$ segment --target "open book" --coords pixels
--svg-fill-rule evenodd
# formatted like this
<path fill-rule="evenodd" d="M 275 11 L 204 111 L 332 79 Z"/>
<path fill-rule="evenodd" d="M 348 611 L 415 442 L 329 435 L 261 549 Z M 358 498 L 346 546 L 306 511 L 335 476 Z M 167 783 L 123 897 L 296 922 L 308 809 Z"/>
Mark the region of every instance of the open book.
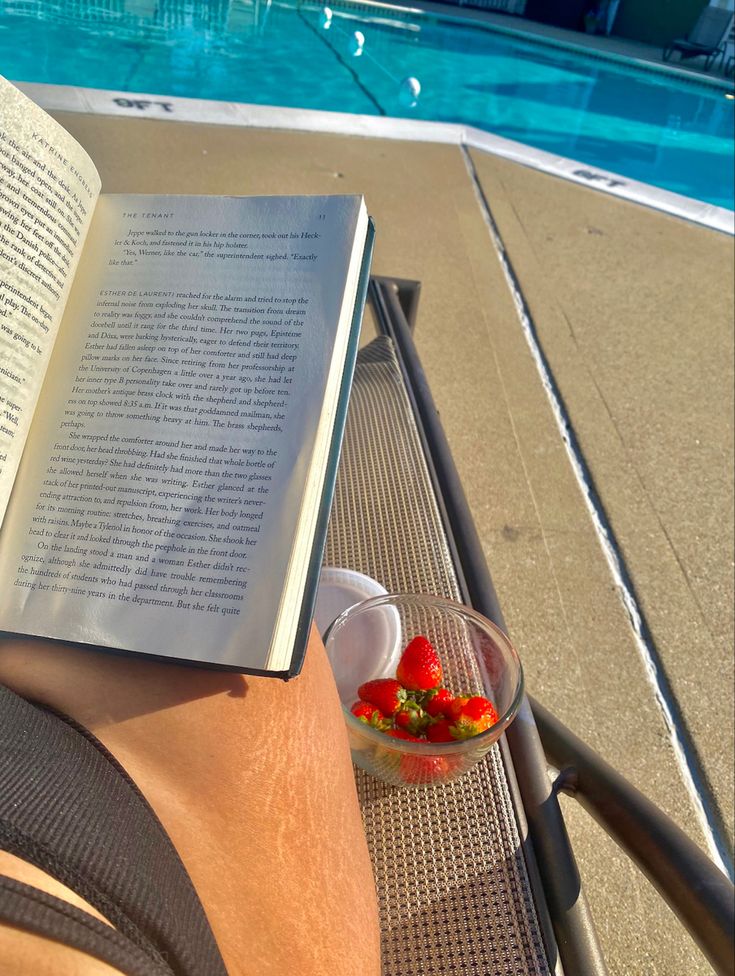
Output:
<path fill-rule="evenodd" d="M 0 630 L 284 677 L 299 673 L 311 619 L 368 277 L 373 228 L 360 197 L 198 197 L 101 194 L 101 179 L 86 153 L 67 132 L 10 84 L 0 78 Z"/>

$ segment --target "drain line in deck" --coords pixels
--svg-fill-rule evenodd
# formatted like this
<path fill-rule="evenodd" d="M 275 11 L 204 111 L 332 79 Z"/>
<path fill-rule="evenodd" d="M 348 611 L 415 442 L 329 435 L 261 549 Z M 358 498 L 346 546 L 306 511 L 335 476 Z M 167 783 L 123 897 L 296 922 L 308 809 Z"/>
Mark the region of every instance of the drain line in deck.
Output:
<path fill-rule="evenodd" d="M 467 146 L 460 145 L 464 161 L 515 305 L 522 329 L 548 399 L 574 473 L 592 520 L 595 531 L 627 614 L 644 668 L 663 716 L 686 789 L 690 796 L 713 859 L 724 873 L 733 881 L 733 875 L 729 863 L 728 845 L 723 834 L 718 807 L 695 746 L 692 740 L 636 596 L 633 582 L 594 484 L 592 476 L 577 439 L 548 362 L 539 342 L 534 322 L 480 182 Z"/>

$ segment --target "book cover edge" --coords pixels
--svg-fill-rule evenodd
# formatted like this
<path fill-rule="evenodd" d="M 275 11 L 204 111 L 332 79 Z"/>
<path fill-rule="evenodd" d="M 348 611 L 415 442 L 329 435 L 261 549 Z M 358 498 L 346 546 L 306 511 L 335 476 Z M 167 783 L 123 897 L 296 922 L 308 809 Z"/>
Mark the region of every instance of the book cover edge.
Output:
<path fill-rule="evenodd" d="M 368 225 L 350 330 L 351 334 L 344 366 L 331 446 L 327 463 L 318 516 L 307 573 L 307 582 L 304 592 L 290 665 L 285 675 L 287 679 L 298 675 L 303 665 L 308 642 L 309 632 L 315 609 L 320 575 L 328 529 L 328 525 L 335 489 L 352 383 L 357 357 L 361 327 L 367 295 L 375 234 L 374 221 L 368 216 Z"/>

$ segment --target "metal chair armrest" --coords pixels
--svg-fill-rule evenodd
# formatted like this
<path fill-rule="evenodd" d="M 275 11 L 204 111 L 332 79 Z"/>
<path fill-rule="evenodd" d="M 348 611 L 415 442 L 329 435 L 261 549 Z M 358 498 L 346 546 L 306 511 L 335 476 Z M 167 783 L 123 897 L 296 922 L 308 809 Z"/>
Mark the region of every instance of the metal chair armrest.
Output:
<path fill-rule="evenodd" d="M 732 974 L 735 970 L 735 890 L 727 877 L 674 822 L 539 703 L 531 699 L 531 706 L 547 758 L 560 772 L 557 782 L 558 789 L 576 798 L 643 871 L 676 914 L 706 955 L 718 974 Z"/>

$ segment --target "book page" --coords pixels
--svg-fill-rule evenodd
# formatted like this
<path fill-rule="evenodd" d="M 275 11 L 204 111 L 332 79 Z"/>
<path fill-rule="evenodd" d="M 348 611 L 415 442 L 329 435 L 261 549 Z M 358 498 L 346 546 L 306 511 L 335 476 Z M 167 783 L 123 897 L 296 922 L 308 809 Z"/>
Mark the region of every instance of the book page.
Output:
<path fill-rule="evenodd" d="M 266 662 L 313 453 L 362 203 L 358 197 L 256 198 L 150 197 L 101 195 L 8 512 L 0 550 L 0 576 L 6 581 L 0 623 L 4 628 L 115 647 L 234 666 L 262 668 Z"/>
<path fill-rule="evenodd" d="M 76 141 L 59 125 L 5 79 L 0 76 L 0 526 L 2 521 L 54 340 L 100 187 L 100 179 L 92 162 Z"/>

